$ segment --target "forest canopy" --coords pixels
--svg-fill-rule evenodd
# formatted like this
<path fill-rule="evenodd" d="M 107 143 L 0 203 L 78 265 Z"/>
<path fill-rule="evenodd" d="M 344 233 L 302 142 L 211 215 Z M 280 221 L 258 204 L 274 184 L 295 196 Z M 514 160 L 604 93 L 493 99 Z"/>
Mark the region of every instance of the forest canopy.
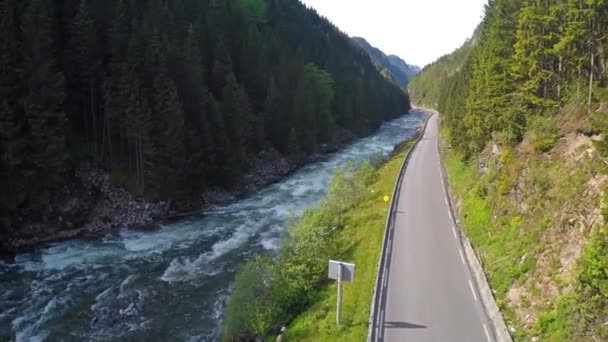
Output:
<path fill-rule="evenodd" d="M 120 175 L 131 192 L 155 200 L 187 201 L 198 198 L 208 187 L 239 188 L 244 174 L 251 168 L 251 160 L 261 151 L 275 150 L 296 164 L 304 156 L 318 151 L 322 145 L 369 133 L 386 120 L 408 112 L 409 102 L 407 95 L 379 74 L 364 51 L 355 46 L 345 34 L 296 0 L 3 0 L 0 5 L 0 141 L 2 195 L 0 209 L 3 214 L 47 205 L 55 191 L 82 160 L 91 159 L 101 162 L 115 175 Z"/>

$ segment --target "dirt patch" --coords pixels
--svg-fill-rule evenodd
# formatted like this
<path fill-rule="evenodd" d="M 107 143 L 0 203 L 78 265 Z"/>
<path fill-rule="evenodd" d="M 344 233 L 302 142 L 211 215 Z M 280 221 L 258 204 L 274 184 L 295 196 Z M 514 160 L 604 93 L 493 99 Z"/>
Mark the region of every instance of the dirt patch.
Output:
<path fill-rule="evenodd" d="M 563 163 L 559 170 L 559 176 L 553 179 L 551 191 L 555 194 L 570 189 L 575 191 L 567 194 L 573 198 L 562 200 L 562 204 L 547 201 L 541 211 L 551 223 L 543 232 L 539 241 L 539 252 L 533 257 L 537 260 L 534 269 L 528 273 L 522 281 L 515 282 L 506 294 L 507 303 L 526 330 L 535 326 L 541 313 L 551 309 L 560 296 L 571 291 L 576 275 L 576 266 L 586 244 L 586 234 L 597 227 L 603 221 L 599 206 L 608 180 L 608 176 L 593 172 L 594 168 L 586 168 L 582 165 L 590 165 L 597 156 L 593 143 L 594 137 L 581 133 L 581 129 L 588 125 L 588 119 L 574 116 L 567 111 L 558 118 L 561 136 L 555 147 L 547 153 L 535 157 Z M 533 195 L 523 187 L 516 187 L 510 199 L 519 198 L 520 206 L 535 206 L 530 202 Z M 520 158 L 528 159 L 534 155 L 525 140 L 517 149 Z M 575 177 L 590 177 L 581 188 L 574 185 Z M 520 175 L 519 183 L 523 181 Z"/>

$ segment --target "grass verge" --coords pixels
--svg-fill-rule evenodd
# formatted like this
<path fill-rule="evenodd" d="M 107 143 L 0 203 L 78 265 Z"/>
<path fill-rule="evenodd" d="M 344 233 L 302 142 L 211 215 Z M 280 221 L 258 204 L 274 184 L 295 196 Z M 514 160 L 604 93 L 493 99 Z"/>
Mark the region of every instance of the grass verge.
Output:
<path fill-rule="evenodd" d="M 337 293 L 337 288 L 335 284 L 328 284 L 320 287 L 316 296 L 310 308 L 296 317 L 287 330 L 285 341 L 363 341 L 367 338 L 370 307 L 383 237 L 388 206 L 382 199 L 384 195 L 391 195 L 403 161 L 407 153 L 411 148 L 414 142 L 409 142 L 402 147 L 399 152 L 377 171 L 377 180 L 369 186 L 366 197 L 354 207 L 344 213 L 345 228 L 339 232 L 338 238 L 341 242 L 342 247 L 335 258 L 356 264 L 356 278 L 354 283 L 344 283 L 343 288 L 343 300 L 342 323 L 339 328 L 335 325 Z"/>
<path fill-rule="evenodd" d="M 455 151 L 449 149 L 443 150 L 443 157 L 457 211 L 465 233 L 469 238 L 483 266 L 499 306 L 515 341 L 567 341 L 607 340 L 608 296 L 608 237 L 597 229 L 602 226 L 597 215 L 599 203 L 603 189 L 600 185 L 600 166 L 595 158 L 589 158 L 588 144 L 577 148 L 575 142 L 586 142 L 584 137 L 571 135 L 558 141 L 555 137 L 538 147 L 533 139 L 514 148 L 497 144 L 481 153 L 478 157 L 467 162 Z M 449 131 L 443 130 L 442 136 L 449 136 Z"/>

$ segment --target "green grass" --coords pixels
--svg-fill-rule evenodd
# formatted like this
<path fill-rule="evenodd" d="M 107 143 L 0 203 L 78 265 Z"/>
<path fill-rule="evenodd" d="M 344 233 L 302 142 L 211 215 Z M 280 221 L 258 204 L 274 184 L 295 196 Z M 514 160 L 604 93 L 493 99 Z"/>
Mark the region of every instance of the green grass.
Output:
<path fill-rule="evenodd" d="M 479 160 L 463 161 L 463 157 L 453 150 L 446 150 L 443 157 L 451 188 L 456 201 L 461 206 L 459 215 L 464 230 L 480 258 L 498 304 L 508 324 L 515 326 L 514 340 L 526 341 L 536 336 L 549 341 L 560 341 L 577 327 L 572 322 L 576 316 L 590 316 L 581 312 L 598 312 L 595 307 L 591 310 L 583 309 L 587 305 L 579 293 L 558 297 L 557 303 L 545 302 L 531 306 L 530 298 L 543 298 L 542 289 L 536 288 L 536 280 L 546 276 L 562 289 L 574 284 L 577 293 L 581 287 L 571 280 L 566 282 L 560 273 L 559 253 L 561 246 L 560 236 L 567 227 L 564 223 L 564 213 L 578 213 L 582 207 L 591 208 L 597 205 L 597 196 L 588 196 L 585 191 L 589 175 L 598 173 L 598 163 L 584 159 L 574 165 L 558 154 L 548 157 L 538 153 L 523 155 L 507 147 L 501 156 L 492 156 L 486 161 L 487 169 L 483 174 L 478 171 Z M 521 285 L 528 295 L 521 297 L 520 308 L 533 310 L 540 318 L 536 326 L 530 326 L 519 321 L 512 305 L 507 298 L 508 291 L 515 285 Z M 537 269 L 537 259 L 542 253 L 546 261 Z M 443 131 L 444 136 L 450 132 Z M 546 236 L 554 236 L 553 240 Z"/>
<path fill-rule="evenodd" d="M 321 288 L 312 306 L 305 312 L 296 317 L 287 330 L 285 341 L 365 341 L 367 337 L 370 309 L 377 270 L 388 206 L 381 198 L 385 195 L 391 195 L 403 160 L 413 143 L 409 143 L 385 165 L 378 172 L 378 180 L 369 187 L 367 198 L 346 213 L 345 218 L 346 228 L 340 232 L 340 240 L 343 247 L 335 258 L 356 264 L 356 278 L 354 283 L 344 283 L 343 288 L 343 300 L 342 323 L 339 329 L 335 324 L 337 291 L 336 285 L 332 283 Z"/>

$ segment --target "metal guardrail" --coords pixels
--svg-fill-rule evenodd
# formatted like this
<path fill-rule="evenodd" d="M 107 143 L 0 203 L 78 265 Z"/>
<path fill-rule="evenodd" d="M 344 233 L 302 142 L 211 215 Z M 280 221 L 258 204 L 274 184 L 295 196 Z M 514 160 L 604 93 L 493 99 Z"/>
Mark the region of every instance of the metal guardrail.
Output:
<path fill-rule="evenodd" d="M 388 269 L 387 264 L 389 261 L 387 258 L 387 246 L 391 240 L 389 237 L 393 232 L 394 228 L 396 208 L 403 178 L 413 152 L 425 133 L 428 121 L 434 114 L 430 114 L 426 119 L 413 145 L 407 154 L 401 166 L 393 191 L 389 208 L 390 208 L 386 221 L 381 253 L 378 265 L 378 271 L 374 288 L 371 312 L 370 313 L 368 337 L 368 342 L 374 342 L 383 340 L 379 336 L 379 331 L 381 331 L 384 318 L 379 315 L 381 301 L 385 296 L 385 289 L 386 285 L 385 281 Z"/>

